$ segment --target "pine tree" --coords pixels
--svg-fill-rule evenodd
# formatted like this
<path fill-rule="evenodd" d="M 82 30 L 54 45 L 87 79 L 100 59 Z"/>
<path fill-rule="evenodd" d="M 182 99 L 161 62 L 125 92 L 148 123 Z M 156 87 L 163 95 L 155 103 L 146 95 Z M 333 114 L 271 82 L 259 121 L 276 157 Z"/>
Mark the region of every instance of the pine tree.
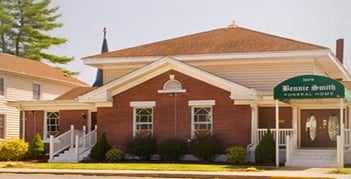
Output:
<path fill-rule="evenodd" d="M 27 151 L 27 156 L 32 159 L 42 159 L 45 153 L 44 143 L 43 142 L 39 134 L 36 134 L 29 146 L 28 153 Z"/>
<path fill-rule="evenodd" d="M 55 29 L 62 27 L 62 23 L 55 22 L 62 15 L 57 12 L 59 7 L 49 7 L 51 0 L 0 0 L 0 22 L 1 52 L 8 53 L 15 55 L 20 56 L 39 61 L 44 59 L 53 63 L 66 64 L 74 59 L 70 57 L 58 56 L 48 53 L 44 51 L 54 45 L 59 45 L 66 42 L 66 38 L 54 37 L 49 35 L 46 33 Z"/>

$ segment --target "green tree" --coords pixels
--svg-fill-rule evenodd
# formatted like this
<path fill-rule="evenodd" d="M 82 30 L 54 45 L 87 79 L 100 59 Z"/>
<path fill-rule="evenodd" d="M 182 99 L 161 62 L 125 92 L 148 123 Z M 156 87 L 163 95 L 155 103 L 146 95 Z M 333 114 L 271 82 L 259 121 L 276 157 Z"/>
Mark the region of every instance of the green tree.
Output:
<path fill-rule="evenodd" d="M 101 137 L 93 147 L 91 150 L 90 154 L 90 158 L 93 160 L 98 161 L 104 161 L 105 159 L 106 154 L 111 148 L 107 140 L 106 134 L 104 132 Z"/>
<path fill-rule="evenodd" d="M 33 141 L 29 144 L 29 148 L 27 154 L 28 157 L 32 159 L 42 159 L 45 153 L 44 143 L 43 142 L 39 134 L 37 133 L 33 139 Z"/>
<path fill-rule="evenodd" d="M 48 32 L 58 28 L 62 27 L 62 23 L 57 22 L 57 19 L 62 15 L 56 11 L 58 11 L 59 7 L 49 7 L 51 2 L 50 0 L 0 0 L 0 30 L 1 52 L 7 53 L 39 61 L 43 60 L 47 60 L 53 63 L 65 64 L 73 60 L 73 57 L 59 56 L 48 53 L 46 50 L 52 47 L 50 46 L 63 44 L 67 41 L 65 38 L 56 37 L 48 35 Z"/>

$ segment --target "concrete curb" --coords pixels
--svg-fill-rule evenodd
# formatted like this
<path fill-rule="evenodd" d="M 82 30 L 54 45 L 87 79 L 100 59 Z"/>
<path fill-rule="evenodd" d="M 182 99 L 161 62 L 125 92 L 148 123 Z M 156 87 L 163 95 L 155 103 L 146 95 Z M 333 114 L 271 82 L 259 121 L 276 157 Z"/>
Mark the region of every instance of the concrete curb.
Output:
<path fill-rule="evenodd" d="M 142 177 L 183 178 L 228 178 L 241 179 L 245 178 L 262 179 L 278 178 L 291 179 L 300 179 L 304 178 L 313 179 L 328 179 L 332 178 L 341 179 L 347 179 L 351 178 L 351 175 L 326 174 L 327 169 L 321 170 L 322 169 L 292 170 L 280 170 L 257 172 L 210 172 L 188 171 L 150 171 L 128 170 L 88 170 L 66 169 L 38 169 L 16 168 L 0 168 L 0 173 L 30 174 L 45 174 L 68 175 L 77 175 L 100 176 L 119 176 L 138 177 Z"/>

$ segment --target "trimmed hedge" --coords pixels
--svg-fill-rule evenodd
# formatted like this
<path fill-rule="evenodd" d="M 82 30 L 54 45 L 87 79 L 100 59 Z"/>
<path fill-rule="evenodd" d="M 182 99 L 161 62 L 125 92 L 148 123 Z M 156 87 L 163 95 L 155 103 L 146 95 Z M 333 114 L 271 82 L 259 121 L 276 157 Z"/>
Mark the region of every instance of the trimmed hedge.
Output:
<path fill-rule="evenodd" d="M 123 160 L 124 159 L 124 155 L 123 151 L 122 151 L 118 149 L 110 149 L 106 154 L 106 158 L 105 156 L 106 161 L 111 162 L 119 162 Z"/>
<path fill-rule="evenodd" d="M 246 162 L 246 158 L 247 152 L 245 148 L 236 146 L 234 146 L 227 149 L 226 152 L 227 161 L 233 164 L 242 164 Z"/>
<path fill-rule="evenodd" d="M 15 161 L 22 160 L 25 156 L 28 150 L 28 143 L 27 143 L 20 139 L 10 139 L 12 140 L 7 140 L 0 143 L 0 160 L 3 161 Z"/>
<path fill-rule="evenodd" d="M 206 135 L 208 136 L 199 137 L 195 139 L 191 140 L 191 141 L 189 144 L 189 152 L 199 159 L 206 161 L 213 161 L 214 157 L 219 154 L 222 153 L 222 147 L 219 138 L 215 137 L 216 136 Z"/>
<path fill-rule="evenodd" d="M 156 139 L 150 136 L 145 136 L 147 137 L 136 137 L 128 141 L 127 146 L 127 153 L 131 155 L 140 157 L 141 160 L 149 160 L 151 157 L 151 155 L 156 153 Z"/>
<path fill-rule="evenodd" d="M 158 149 L 158 153 L 160 156 L 162 160 L 169 161 L 177 161 L 182 155 L 186 154 L 187 150 L 187 144 L 186 142 L 176 138 L 169 138 L 160 142 Z"/>

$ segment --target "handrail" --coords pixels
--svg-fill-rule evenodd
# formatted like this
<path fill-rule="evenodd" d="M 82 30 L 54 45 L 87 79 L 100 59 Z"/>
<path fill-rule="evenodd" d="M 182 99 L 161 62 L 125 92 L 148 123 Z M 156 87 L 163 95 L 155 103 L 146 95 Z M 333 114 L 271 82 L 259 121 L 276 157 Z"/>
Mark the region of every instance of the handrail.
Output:
<path fill-rule="evenodd" d="M 83 130 L 76 130 L 72 124 L 69 130 L 62 134 L 54 138 L 55 137 L 51 135 L 50 137 L 49 148 L 49 161 L 54 159 L 54 156 L 58 154 L 66 149 L 70 147 L 73 148 L 75 143 L 75 137 L 73 136 L 83 136 L 83 135 L 85 132 L 85 127 L 83 127 Z"/>
<path fill-rule="evenodd" d="M 75 149 L 75 157 L 76 161 L 79 161 L 80 156 L 88 149 L 89 149 L 95 145 L 97 141 L 97 126 L 95 126 L 95 129 L 87 134 L 84 133 L 84 135 L 80 137 L 78 135 L 76 136 Z"/>
<path fill-rule="evenodd" d="M 54 137 L 53 135 L 50 135 L 50 143 L 49 150 L 50 148 L 49 155 L 49 159 L 52 160 L 54 156 L 55 155 L 61 152 L 74 144 L 74 137 L 73 139 L 74 133 L 74 127 L 72 124 L 71 127 L 69 131 L 67 131 L 64 133 L 55 138 Z"/>
<path fill-rule="evenodd" d="M 286 140 L 286 136 L 288 135 L 292 135 L 293 133 L 293 129 L 291 128 L 280 128 L 279 131 L 279 135 L 278 142 L 280 146 L 282 146 L 286 145 L 287 141 Z M 263 136 L 267 133 L 268 129 L 264 129 L 260 128 L 262 129 L 258 129 L 258 140 L 257 140 L 258 142 L 262 140 Z M 272 133 L 274 141 L 276 137 L 275 133 L 276 129 L 270 129 L 270 130 Z"/>

